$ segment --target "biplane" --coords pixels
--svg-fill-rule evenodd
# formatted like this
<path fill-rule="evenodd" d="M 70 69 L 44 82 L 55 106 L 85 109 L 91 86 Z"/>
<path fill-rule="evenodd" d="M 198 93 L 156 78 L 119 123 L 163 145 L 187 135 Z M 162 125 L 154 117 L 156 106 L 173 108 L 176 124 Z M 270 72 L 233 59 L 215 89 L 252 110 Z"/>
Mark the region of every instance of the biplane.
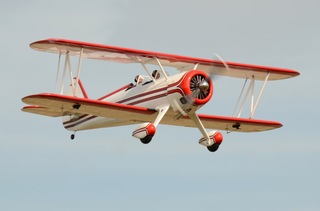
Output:
<path fill-rule="evenodd" d="M 31 43 L 30 47 L 36 50 L 59 54 L 56 78 L 55 91 L 51 93 L 43 93 L 26 96 L 21 100 L 29 106 L 22 107 L 22 111 L 52 117 L 62 117 L 63 126 L 68 130 L 73 131 L 71 139 L 75 138 L 76 131 L 136 124 L 137 126 L 133 131 L 131 135 L 147 145 L 155 135 L 157 126 L 161 124 L 197 128 L 202 135 L 198 142 L 212 152 L 218 149 L 223 140 L 223 134 L 219 131 L 234 132 L 257 132 L 270 130 L 282 127 L 281 123 L 274 121 L 255 119 L 253 117 L 267 81 L 284 79 L 298 76 L 299 72 L 289 69 L 244 64 L 233 62 L 227 62 L 219 57 L 215 60 L 198 58 L 111 46 L 63 39 L 46 39 Z M 116 90 L 97 99 L 90 99 L 80 79 L 82 59 L 93 59 L 123 63 L 135 63 L 140 64 L 146 75 L 137 75 L 134 83 L 127 84 Z M 245 80 L 233 116 L 220 116 L 205 114 L 198 114 L 197 111 L 211 99 L 214 91 L 214 85 L 211 79 L 211 75 L 233 77 Z M 248 100 L 250 105 L 250 117 L 241 117 L 242 110 Z M 72 56 L 79 59 L 76 71 L 72 70 L 70 60 Z M 255 81 L 261 81 L 261 88 L 256 99 L 254 95 Z M 177 70 L 177 74 L 169 75 L 165 68 L 172 68 Z M 60 68 L 60 63 L 64 57 L 64 67 Z M 158 69 L 150 69 L 150 65 L 156 66 Z"/>

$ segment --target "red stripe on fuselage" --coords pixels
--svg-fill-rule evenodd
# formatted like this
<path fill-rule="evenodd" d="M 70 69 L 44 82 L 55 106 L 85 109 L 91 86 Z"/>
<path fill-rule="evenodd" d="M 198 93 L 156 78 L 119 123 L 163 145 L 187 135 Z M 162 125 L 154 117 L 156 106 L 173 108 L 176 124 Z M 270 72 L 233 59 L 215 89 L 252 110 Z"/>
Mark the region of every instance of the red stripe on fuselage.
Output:
<path fill-rule="evenodd" d="M 81 120 L 82 119 L 87 116 L 89 115 L 87 114 L 85 114 L 81 116 L 76 119 L 75 120 L 71 119 L 62 123 L 65 124 L 63 125 L 67 124 L 77 121 Z"/>
<path fill-rule="evenodd" d="M 116 102 L 117 103 L 123 103 L 132 100 L 142 97 L 143 97 L 147 97 L 130 103 L 127 104 L 130 105 L 136 105 L 142 103 L 143 103 L 161 98 L 171 94 L 178 93 L 182 95 L 183 96 L 184 95 L 183 91 L 179 88 L 178 87 L 182 82 L 184 79 L 186 74 L 184 74 L 179 80 L 171 84 L 170 84 L 166 87 L 164 87 L 154 90 L 144 93 L 133 96 Z M 74 124 L 66 126 L 65 127 L 65 128 L 69 128 L 73 127 L 78 126 L 78 125 L 93 119 L 97 117 L 98 116 L 92 116 L 88 118 L 84 119 L 82 119 L 88 115 L 86 113 L 85 115 L 78 117 L 80 118 L 76 120 L 75 119 Z M 129 85 L 127 85 L 123 87 L 100 98 L 97 100 L 102 100 L 115 94 L 129 87 Z M 175 87 L 176 85 L 176 88 L 165 93 L 150 97 L 146 96 L 159 92 L 168 90 L 170 88 Z M 65 125 L 70 123 L 74 121 L 70 120 L 69 121 L 62 123 Z"/>
<path fill-rule="evenodd" d="M 98 98 L 98 100 L 102 100 L 115 94 L 123 90 L 127 89 L 130 85 L 130 84 L 127 85 L 122 87 L 106 95 L 102 97 Z"/>
<path fill-rule="evenodd" d="M 162 94 L 146 98 L 133 102 L 132 102 L 127 105 L 135 105 L 141 103 L 143 103 L 153 100 L 167 96 L 167 93 L 163 93 L 165 94 Z"/>
<path fill-rule="evenodd" d="M 93 119 L 97 117 L 98 116 L 91 116 L 87 118 L 80 121 L 78 120 L 73 124 L 65 126 L 64 126 L 66 129 L 77 126 L 78 125 Z"/>
<path fill-rule="evenodd" d="M 168 88 L 166 87 L 165 87 L 158 89 L 154 90 L 144 93 L 133 96 L 130 97 L 119 101 L 116 102 L 118 103 L 124 103 L 131 100 L 142 97 L 153 94 L 159 92 L 164 91 Z"/>

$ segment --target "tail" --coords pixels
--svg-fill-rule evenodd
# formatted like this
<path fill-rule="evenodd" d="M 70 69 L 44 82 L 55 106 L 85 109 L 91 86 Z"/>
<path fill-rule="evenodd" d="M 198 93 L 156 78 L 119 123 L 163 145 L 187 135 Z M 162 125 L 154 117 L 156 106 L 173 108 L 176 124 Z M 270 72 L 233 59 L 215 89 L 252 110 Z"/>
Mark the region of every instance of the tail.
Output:
<path fill-rule="evenodd" d="M 75 77 L 72 82 L 73 84 L 70 83 L 65 93 L 65 95 L 77 97 L 82 98 L 89 98 L 80 79 L 78 81 Z M 63 115 L 62 120 L 63 126 L 67 129 L 72 130 L 72 122 L 73 122 L 79 119 L 84 114 L 76 114 L 75 112 L 75 114 L 64 116 Z"/>

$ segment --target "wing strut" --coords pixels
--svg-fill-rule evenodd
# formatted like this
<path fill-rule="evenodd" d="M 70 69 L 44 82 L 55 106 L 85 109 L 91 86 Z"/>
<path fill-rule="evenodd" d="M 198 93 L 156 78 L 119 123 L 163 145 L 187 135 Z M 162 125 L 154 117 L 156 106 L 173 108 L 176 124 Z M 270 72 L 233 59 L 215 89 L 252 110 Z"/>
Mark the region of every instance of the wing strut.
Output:
<path fill-rule="evenodd" d="M 143 61 L 139 56 L 137 57 L 136 57 L 138 62 L 141 64 L 151 79 L 155 82 L 157 81 L 152 77 L 152 74 L 151 76 L 150 72 L 146 66 L 146 63 L 151 62 L 149 61 L 154 59 L 155 60 L 156 60 L 157 63 L 162 73 L 167 80 L 168 78 L 168 77 L 160 61 L 157 57 L 153 57 L 153 59 L 149 59 L 147 61 Z"/>
<path fill-rule="evenodd" d="M 264 90 L 266 83 L 267 82 L 270 75 L 270 72 L 269 72 L 266 77 L 263 84 L 257 99 L 252 111 L 250 117 L 252 118 L 255 111 L 260 100 L 262 94 Z"/>
<path fill-rule="evenodd" d="M 150 72 L 146 66 L 145 63 L 147 62 L 143 62 L 140 57 L 137 57 L 137 59 L 140 63 L 149 76 L 152 80 L 154 82 L 156 82 L 155 78 L 151 76 L 153 75 L 150 74 Z"/>
<path fill-rule="evenodd" d="M 79 86 L 79 81 L 80 77 L 81 67 L 83 56 L 83 48 L 81 48 L 78 63 L 77 72 L 75 77 L 74 78 L 72 68 L 71 66 L 70 55 L 69 51 L 66 51 L 65 54 L 65 59 L 64 63 L 63 72 L 61 78 L 60 92 L 58 92 L 59 76 L 61 59 L 61 55 L 65 53 L 61 52 L 59 54 L 57 71 L 56 76 L 55 84 L 55 88 L 54 93 L 59 93 L 62 95 L 64 92 L 65 81 L 66 77 L 67 71 L 69 72 L 71 87 L 72 85 L 72 93 L 74 97 L 76 94 L 77 87 Z M 74 84 L 73 79 L 76 79 Z"/>
<path fill-rule="evenodd" d="M 164 70 L 163 66 L 161 65 L 160 61 L 156 56 L 155 58 L 165 78 L 168 79 L 168 77 L 165 71 Z"/>
<path fill-rule="evenodd" d="M 78 62 L 77 74 L 76 78 L 76 82 L 75 86 L 73 90 L 73 94 L 75 97 L 76 93 L 76 90 L 79 83 L 80 75 L 81 66 L 82 62 L 83 54 L 83 48 L 81 48 L 80 54 Z"/>
<path fill-rule="evenodd" d="M 253 116 L 255 112 L 265 87 L 270 75 L 270 72 L 268 72 L 265 78 L 261 88 L 257 99 L 255 101 L 255 88 L 254 90 L 255 84 L 255 77 L 253 76 L 252 75 L 250 83 L 247 89 L 245 90 L 249 78 L 246 78 L 237 102 L 233 112 L 233 115 L 231 116 L 235 116 L 237 109 L 239 112 L 237 116 L 239 118 L 241 115 L 245 104 L 249 96 L 249 95 L 251 91 L 250 109 L 250 113 L 249 118 L 253 118 Z M 245 92 L 245 96 L 243 98 L 244 90 Z M 241 98 L 242 99 L 241 106 L 240 104 Z"/>
<path fill-rule="evenodd" d="M 54 93 L 57 93 L 58 84 L 58 80 L 60 69 L 61 56 L 61 52 L 60 51 L 59 55 L 57 68 L 56 75 L 55 86 Z"/>
<path fill-rule="evenodd" d="M 61 84 L 60 92 L 61 96 L 63 94 L 64 84 L 67 67 L 69 59 L 69 51 L 66 52 L 64 67 L 62 79 Z"/>

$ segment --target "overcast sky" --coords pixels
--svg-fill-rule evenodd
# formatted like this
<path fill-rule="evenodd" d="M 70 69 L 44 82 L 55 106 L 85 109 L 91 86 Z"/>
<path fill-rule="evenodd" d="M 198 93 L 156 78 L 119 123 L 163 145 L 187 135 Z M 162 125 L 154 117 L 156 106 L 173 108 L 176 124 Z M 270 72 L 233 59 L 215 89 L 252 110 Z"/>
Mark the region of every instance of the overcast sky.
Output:
<path fill-rule="evenodd" d="M 320 99 L 320 66 L 319 62 L 320 54 L 319 1 L 315 0 L 222 1 L 202 0 L 195 1 L 143 0 L 42 1 L 38 0 L 20 1 L 2 1 L 0 8 L 1 44 L 0 50 L 2 75 L 0 79 L 1 85 L 0 182 L 0 210 L 7 210 L 224 210 L 319 210 L 320 185 L 319 181 L 320 137 L 318 132 Z M 268 83 L 255 117 L 283 122 L 284 128 L 267 132 L 250 134 L 231 133 L 227 135 L 224 131 L 224 142 L 215 154 L 198 144 L 201 134 L 195 129 L 160 125 L 154 138 L 149 145 L 143 145 L 131 136 L 134 126 L 78 132 L 75 142 L 68 139 L 71 133 L 62 127 L 61 120 L 25 113 L 20 110 L 24 105 L 20 98 L 30 94 L 53 91 L 55 73 L 58 56 L 35 51 L 29 48 L 30 42 L 51 37 L 62 38 L 197 57 L 213 58 L 215 52 L 228 61 L 256 64 L 294 69 L 300 72 L 301 76 L 291 79 Z M 141 67 L 97 61 L 84 61 L 82 79 L 90 97 L 97 98 L 131 81 L 134 75 L 143 73 Z M 215 81 L 215 93 L 210 103 L 201 109 L 200 113 L 220 115 L 231 115 L 243 81 L 220 77 Z"/>

